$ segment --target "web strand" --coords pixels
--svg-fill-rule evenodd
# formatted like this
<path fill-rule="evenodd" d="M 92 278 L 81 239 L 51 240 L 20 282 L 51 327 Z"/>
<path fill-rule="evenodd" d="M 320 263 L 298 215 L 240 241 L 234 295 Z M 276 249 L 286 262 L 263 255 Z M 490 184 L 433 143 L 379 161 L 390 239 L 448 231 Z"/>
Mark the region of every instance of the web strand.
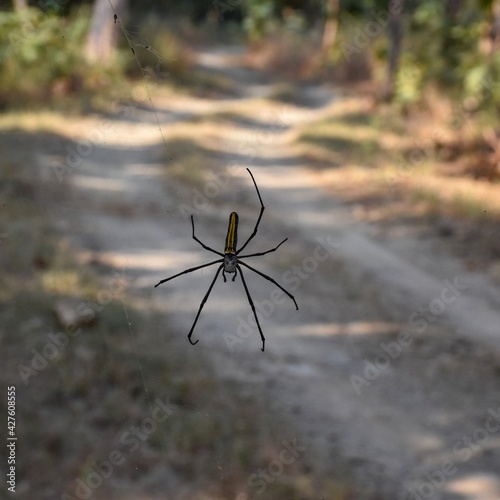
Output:
<path fill-rule="evenodd" d="M 161 125 L 157 111 L 152 99 L 150 87 L 147 79 L 151 76 L 151 72 L 149 67 L 143 67 L 135 49 L 138 47 L 146 50 L 153 54 L 158 60 L 158 67 L 164 61 L 159 53 L 150 46 L 137 42 L 132 34 L 126 30 L 111 1 L 107 0 L 114 14 L 114 23 L 118 25 L 130 48 L 139 69 L 143 77 L 145 89 L 158 127 L 166 153 L 168 154 L 167 143 Z M 141 376 L 142 383 L 146 396 L 150 414 L 153 415 L 153 405 L 151 401 L 151 397 L 146 380 L 143 366 L 141 362 L 137 345 L 136 339 L 126 305 L 124 300 L 122 300 L 123 307 L 129 331 L 132 347 L 136 356 Z M 162 431 L 159 434 L 163 457 L 167 458 L 167 450 L 165 441 Z"/>
<path fill-rule="evenodd" d="M 149 45 L 142 44 L 135 41 L 131 33 L 126 30 L 111 1 L 112 0 L 107 0 L 114 14 L 114 23 L 118 25 L 130 48 L 136 62 L 143 76 L 144 84 L 151 107 L 153 111 L 158 128 L 167 154 L 168 154 L 168 149 L 167 144 L 161 125 L 157 111 L 152 99 L 150 88 L 148 82 L 148 78 L 151 77 L 151 72 L 149 67 L 143 67 L 134 47 L 139 47 L 149 51 L 158 58 L 158 67 L 163 61 L 163 59 L 158 52 Z"/>

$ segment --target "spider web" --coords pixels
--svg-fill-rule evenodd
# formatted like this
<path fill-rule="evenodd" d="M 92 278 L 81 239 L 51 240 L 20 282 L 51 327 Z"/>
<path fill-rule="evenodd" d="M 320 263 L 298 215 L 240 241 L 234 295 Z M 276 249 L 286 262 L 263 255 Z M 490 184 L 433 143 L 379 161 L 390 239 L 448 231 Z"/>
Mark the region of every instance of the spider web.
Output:
<path fill-rule="evenodd" d="M 165 149 L 168 153 L 167 143 L 163 132 L 158 114 L 151 95 L 151 92 L 148 80 L 154 77 L 158 81 L 160 76 L 164 77 L 168 74 L 161 71 L 161 67 L 165 60 L 161 57 L 160 53 L 151 46 L 143 43 L 137 39 L 133 32 L 126 29 L 112 4 L 111 0 L 107 0 L 113 12 L 114 21 L 119 27 L 133 54 L 135 61 L 143 76 L 144 85 L 147 93 L 148 100 L 151 105 Z M 136 51 L 137 48 L 141 48 L 147 51 L 157 58 L 157 62 L 153 70 L 150 66 L 143 66 Z"/>
<path fill-rule="evenodd" d="M 166 138 L 161 123 L 157 107 L 154 102 L 152 94 L 151 81 L 161 84 L 168 76 L 168 72 L 163 71 L 165 60 L 157 50 L 150 44 L 138 39 L 136 32 L 126 28 L 120 17 L 116 12 L 111 0 L 107 0 L 113 12 L 114 22 L 119 28 L 130 49 L 134 59 L 142 75 L 144 87 L 151 107 L 165 151 L 169 158 L 169 151 Z M 154 402 L 151 397 L 150 384 L 157 385 L 157 380 L 150 376 L 148 361 L 143 361 L 152 351 L 150 343 L 143 336 L 140 340 L 136 332 L 137 325 L 132 322 L 126 302 L 122 299 L 122 304 L 129 330 L 130 344 L 136 356 L 141 381 L 151 416 L 154 410 Z M 216 434 L 215 421 L 208 406 L 201 409 L 199 405 L 192 405 L 182 402 L 182 409 L 191 413 L 198 424 L 208 426 L 212 429 L 213 433 Z M 215 451 L 213 455 L 214 462 L 214 469 L 222 482 L 228 474 L 225 463 L 224 453 L 220 449 Z M 168 438 L 165 431 L 158 429 L 163 457 L 168 465 L 169 459 Z M 142 49 L 153 55 L 157 62 L 154 66 L 144 65 L 141 61 L 140 53 L 138 49 Z M 243 496 L 239 495 L 238 500 L 247 500 Z M 156 333 L 161 336 L 161 328 L 159 328 Z M 160 345 L 168 345 L 160 339 Z M 174 403 L 172 407 L 175 411 L 177 405 Z"/>

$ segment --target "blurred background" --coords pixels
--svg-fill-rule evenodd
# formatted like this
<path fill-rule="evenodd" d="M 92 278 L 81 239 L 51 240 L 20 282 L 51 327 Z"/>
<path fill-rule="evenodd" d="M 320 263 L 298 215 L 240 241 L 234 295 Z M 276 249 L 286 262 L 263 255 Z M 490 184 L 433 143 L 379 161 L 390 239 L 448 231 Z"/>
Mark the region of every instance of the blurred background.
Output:
<path fill-rule="evenodd" d="M 368 0 L 230 0 L 167 2 L 120 0 L 0 1 L 0 323 L 2 444 L 0 458 L 2 498 L 40 499 L 331 500 L 500 499 L 500 311 L 500 1 Z M 257 234 L 243 253 L 265 252 L 289 238 L 277 251 L 246 261 L 295 295 L 300 310 L 274 284 L 245 268 L 245 275 L 266 339 L 265 353 L 241 280 L 217 280 L 194 331 L 195 348 L 186 338 L 217 268 L 208 266 L 153 288 L 161 279 L 216 259 L 191 238 L 191 214 L 203 244 L 222 252 L 230 211 L 238 211 L 240 247 L 251 234 L 261 207 L 247 168 L 253 172 L 266 208 Z"/>

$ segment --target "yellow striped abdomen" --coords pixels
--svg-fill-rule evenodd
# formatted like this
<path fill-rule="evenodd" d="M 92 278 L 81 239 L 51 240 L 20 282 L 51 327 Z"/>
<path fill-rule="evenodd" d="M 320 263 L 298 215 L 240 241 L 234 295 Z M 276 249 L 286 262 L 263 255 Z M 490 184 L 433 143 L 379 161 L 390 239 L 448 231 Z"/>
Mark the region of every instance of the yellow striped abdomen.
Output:
<path fill-rule="evenodd" d="M 225 248 L 224 253 L 235 254 L 236 252 L 237 241 L 238 219 L 238 215 L 236 212 L 232 212 L 229 217 L 229 223 L 228 230 L 225 242 Z"/>

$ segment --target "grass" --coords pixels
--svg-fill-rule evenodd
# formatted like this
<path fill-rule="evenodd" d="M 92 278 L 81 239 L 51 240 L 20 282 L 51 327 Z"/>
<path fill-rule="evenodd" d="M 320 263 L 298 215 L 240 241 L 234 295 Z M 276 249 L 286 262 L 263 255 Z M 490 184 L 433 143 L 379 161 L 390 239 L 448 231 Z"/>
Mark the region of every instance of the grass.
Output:
<path fill-rule="evenodd" d="M 382 158 L 383 145 L 379 143 L 377 130 L 372 127 L 367 118 L 366 124 L 354 126 L 348 122 L 343 122 L 342 117 L 334 116 L 307 126 L 307 129 L 300 133 L 297 139 L 299 145 L 304 146 L 303 150 L 312 155 L 315 159 L 324 160 L 331 158 L 336 164 L 340 163 L 344 165 L 361 164 L 366 168 L 371 168 L 378 165 L 378 160 Z"/>
<path fill-rule="evenodd" d="M 281 102 L 283 103 L 292 104 L 296 102 L 298 98 L 298 91 L 297 86 L 292 83 L 286 82 L 281 82 L 274 85 L 271 90 L 268 97 L 269 99 Z"/>
<path fill-rule="evenodd" d="M 52 498 L 63 493 L 74 494 L 77 478 L 84 479 L 92 472 L 92 465 L 109 459 L 110 451 L 119 450 L 127 459 L 94 493 L 93 498 L 108 498 L 125 488 L 138 494 L 146 492 L 177 495 L 182 488 L 185 498 L 230 499 L 241 493 L 255 494 L 248 482 L 249 476 L 279 457 L 283 440 L 295 435 L 294 430 L 266 414 L 271 402 L 249 383 L 218 380 L 210 361 L 187 345 L 184 332 L 175 331 L 164 311 L 157 311 L 129 291 L 125 284 L 106 301 L 99 301 L 103 291 L 111 289 L 108 283 L 112 270 L 100 265 L 98 274 L 93 266 L 80 260 L 75 249 L 54 227 L 50 219 L 51 187 L 37 176 L 36 161 L 29 147 L 35 131 L 25 132 L 5 130 L 2 136 L 0 228 L 8 235 L 1 240 L 0 262 L 4 271 L 0 279 L 0 333 L 4 358 L 0 379 L 4 386 L 15 385 L 17 389 L 18 470 L 22 470 L 18 485 L 20 497 L 29 498 L 35 490 L 39 499 Z M 316 477 L 306 456 L 287 466 L 285 472 L 266 488 L 260 498 L 302 498 L 311 496 L 346 499 L 350 488 L 342 482 Z M 158 399 L 172 404 L 172 416 L 162 422 L 134 451 L 121 440 L 134 426 L 140 428 L 151 416 L 151 406 Z M 69 335 L 55 313 L 56 304 L 64 300 L 72 300 L 93 312 L 74 335 Z M 193 150 L 193 144 L 178 140 L 173 150 L 186 169 L 186 158 Z M 53 342 L 50 333 L 66 340 L 66 345 Z M 28 369 L 27 385 L 20 378 L 20 370 Z M 192 157 L 192 169 L 199 165 L 198 158 Z M 49 140 L 44 146 L 50 149 L 55 146 Z"/>
<path fill-rule="evenodd" d="M 176 91 L 202 97 L 208 97 L 212 98 L 223 95 L 235 95 L 236 89 L 231 79 L 223 75 L 217 74 L 212 74 L 202 70 L 194 69 L 183 75 L 178 75 L 173 81 L 173 86 Z"/>
<path fill-rule="evenodd" d="M 307 36 L 302 37 L 294 36 L 290 36 L 289 30 L 281 30 L 273 30 L 273 34 L 266 36 L 257 42 L 253 43 L 249 53 L 246 57 L 246 63 L 251 67 L 280 76 L 282 80 L 287 82 L 305 80 L 313 75 L 316 71 L 317 66 L 316 62 L 317 48 L 310 40 Z"/>
<path fill-rule="evenodd" d="M 347 178 L 356 184 L 352 189 L 358 189 L 360 194 L 376 189 L 381 194 L 395 185 L 411 199 L 426 202 L 430 212 L 451 213 L 477 218 L 500 216 L 500 207 L 497 184 L 448 174 L 452 170 L 433 148 L 433 141 L 425 136 L 426 122 L 422 122 L 416 130 L 394 128 L 391 124 L 373 115 L 369 109 L 355 100 L 341 103 L 332 110 L 331 116 L 307 126 L 297 137 L 296 146 L 304 154 L 308 155 L 313 165 L 317 163 L 323 167 L 333 165 L 335 172 L 331 178 Z"/>
<path fill-rule="evenodd" d="M 379 226 L 381 231 L 400 226 L 408 229 L 410 221 L 415 231 L 447 239 L 448 251 L 464 260 L 470 269 L 480 269 L 498 277 L 500 202 L 500 183 L 470 176 L 471 161 L 479 156 L 466 151 L 462 154 L 446 155 L 442 153 L 442 138 L 455 137 L 455 132 L 429 117 L 418 117 L 405 123 L 381 110 L 373 110 L 372 105 L 356 96 L 341 101 L 330 109 L 330 114 L 305 127 L 297 134 L 294 145 L 298 153 L 308 158 L 309 165 L 321 172 L 323 182 L 327 182 L 335 196 L 364 209 L 356 211 L 357 216 Z M 453 151 L 459 147 L 452 141 Z"/>
<path fill-rule="evenodd" d="M 481 219 L 487 217 L 487 210 L 485 210 L 483 201 L 478 199 L 472 198 L 466 194 L 460 193 L 456 193 L 452 201 L 452 205 L 456 208 L 458 212 L 463 214 L 471 218 L 476 219 Z"/>

